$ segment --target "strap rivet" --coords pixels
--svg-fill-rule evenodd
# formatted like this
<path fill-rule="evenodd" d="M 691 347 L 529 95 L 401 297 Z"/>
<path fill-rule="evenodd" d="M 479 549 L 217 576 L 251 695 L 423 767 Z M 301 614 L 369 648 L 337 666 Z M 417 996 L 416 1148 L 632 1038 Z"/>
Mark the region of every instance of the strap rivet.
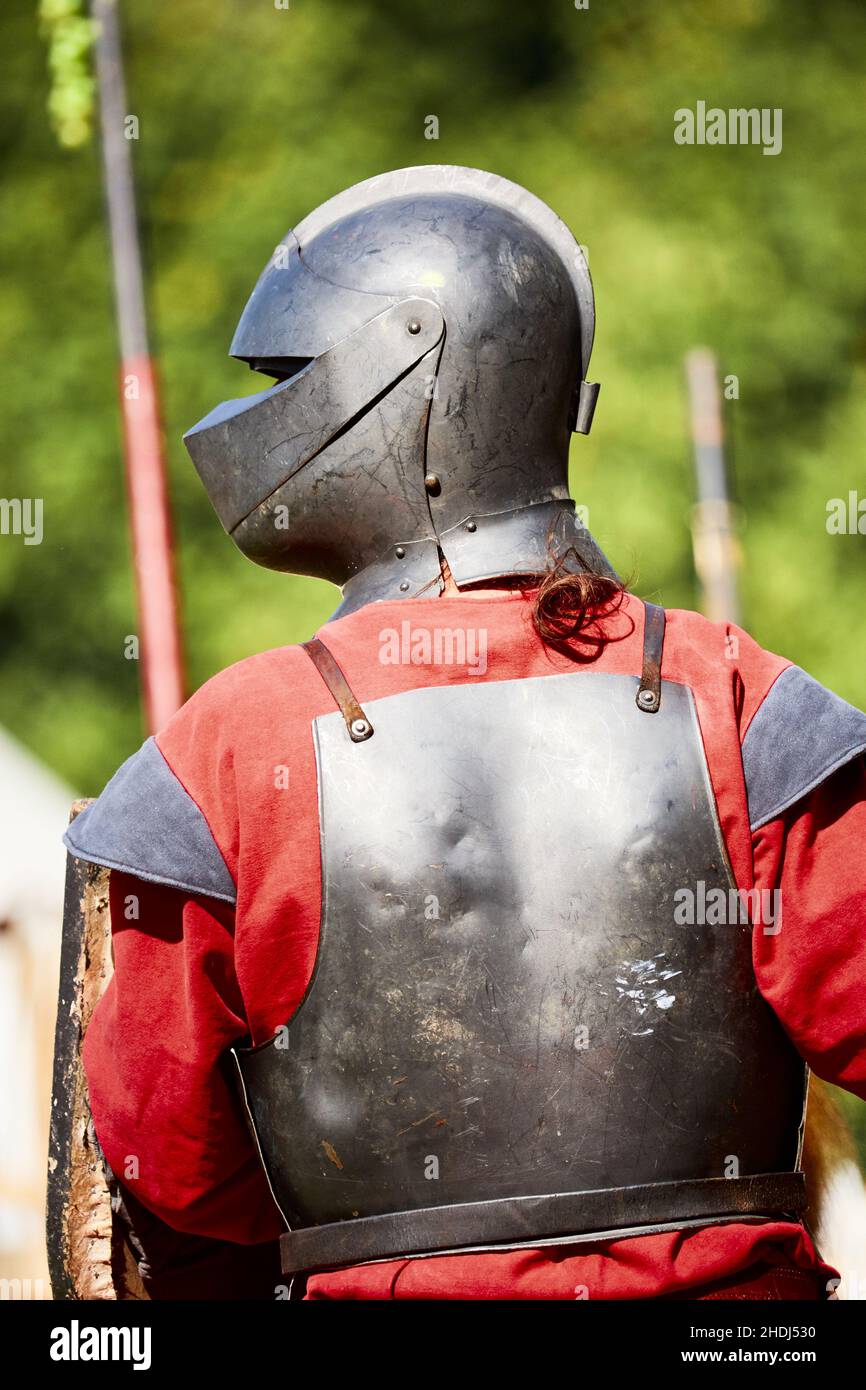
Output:
<path fill-rule="evenodd" d="M 656 703 L 656 695 L 650 690 L 640 690 L 638 697 L 638 703 L 644 708 L 650 709 L 654 707 Z"/>
<path fill-rule="evenodd" d="M 363 739 L 367 737 L 370 731 L 370 725 L 366 720 L 360 719 L 356 719 L 352 721 L 350 728 L 352 735 L 358 739 Z"/>

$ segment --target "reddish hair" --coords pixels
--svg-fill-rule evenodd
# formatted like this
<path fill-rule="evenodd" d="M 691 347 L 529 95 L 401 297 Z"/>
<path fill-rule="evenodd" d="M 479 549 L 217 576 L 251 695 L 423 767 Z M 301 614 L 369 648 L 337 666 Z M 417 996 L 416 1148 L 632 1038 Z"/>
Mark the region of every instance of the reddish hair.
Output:
<path fill-rule="evenodd" d="M 534 627 L 542 641 L 577 660 L 592 660 L 606 640 L 600 626 L 600 621 L 619 609 L 626 591 L 625 586 L 617 577 L 602 574 L 592 569 L 573 546 L 552 559 L 549 569 L 538 577 L 538 589 L 533 598 L 532 617 Z M 576 569 L 574 561 L 583 568 Z"/>

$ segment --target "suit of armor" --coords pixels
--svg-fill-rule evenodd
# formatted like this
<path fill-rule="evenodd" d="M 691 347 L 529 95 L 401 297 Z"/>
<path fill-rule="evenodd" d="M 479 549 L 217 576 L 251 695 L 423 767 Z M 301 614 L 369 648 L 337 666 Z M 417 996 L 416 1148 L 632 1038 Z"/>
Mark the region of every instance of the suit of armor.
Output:
<path fill-rule="evenodd" d="M 256 656 L 216 678 L 125 765 L 66 836 L 72 854 L 113 869 L 112 905 L 132 891 L 146 906 L 134 927 L 116 925 L 116 975 L 88 1033 L 85 1056 L 98 1135 L 113 1167 L 133 1143 L 148 1150 L 134 1191 L 144 1207 L 178 1230 L 250 1244 L 280 1236 L 283 1277 L 315 1296 L 381 1296 L 399 1278 L 419 1296 L 568 1296 L 590 1276 L 597 1296 L 660 1295 L 784 1265 L 790 1290 L 830 1277 L 797 1217 L 805 1204 L 799 1161 L 808 1062 L 855 1090 L 866 1086 L 864 1050 L 844 1073 L 845 1036 L 864 1027 L 862 1002 L 837 1015 L 835 1050 L 801 1009 L 810 874 L 825 875 L 798 846 L 823 816 L 838 846 L 861 827 L 866 716 L 746 636 L 630 596 L 575 515 L 566 489 L 569 433 L 589 430 L 598 388 L 586 381 L 595 311 L 585 259 L 562 222 L 523 189 L 475 171 L 430 167 L 373 179 L 324 205 L 281 243 L 242 316 L 232 351 L 277 385 L 212 411 L 186 438 L 224 527 L 250 558 L 278 570 L 315 574 L 342 586 L 342 606 L 311 643 Z M 605 595 L 570 641 L 543 642 L 534 605 L 550 570 L 562 580 L 603 579 Z M 179 1021 L 152 977 L 163 971 L 182 990 Z M 159 1057 L 168 1106 L 144 1103 Z M 847 885 L 848 921 L 864 921 L 862 884 Z M 120 1082 L 135 1056 L 141 1086 Z M 224 1070 L 231 1049 L 238 1087 Z"/>

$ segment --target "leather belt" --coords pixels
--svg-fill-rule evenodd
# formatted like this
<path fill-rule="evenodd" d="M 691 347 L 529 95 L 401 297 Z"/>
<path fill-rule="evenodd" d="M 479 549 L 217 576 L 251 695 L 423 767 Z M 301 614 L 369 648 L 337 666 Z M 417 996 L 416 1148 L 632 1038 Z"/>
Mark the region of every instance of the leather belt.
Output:
<path fill-rule="evenodd" d="M 288 1231 L 280 1237 L 283 1274 L 313 1271 L 386 1259 L 473 1248 L 533 1243 L 628 1230 L 744 1217 L 794 1215 L 804 1209 L 807 1199 L 803 1172 L 752 1175 L 736 1178 L 708 1178 L 559 1194 L 503 1198 L 384 1214 Z"/>

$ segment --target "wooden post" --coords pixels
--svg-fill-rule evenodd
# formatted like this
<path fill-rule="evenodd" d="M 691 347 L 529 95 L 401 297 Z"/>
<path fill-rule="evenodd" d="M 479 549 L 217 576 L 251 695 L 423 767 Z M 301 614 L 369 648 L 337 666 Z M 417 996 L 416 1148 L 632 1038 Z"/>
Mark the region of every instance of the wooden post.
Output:
<path fill-rule="evenodd" d="M 715 621 L 741 622 L 737 575 L 739 556 L 732 509 L 729 497 L 717 362 L 709 349 L 695 349 L 686 356 L 686 365 L 698 500 L 691 515 L 695 567 L 702 589 L 701 606 L 706 616 Z"/>
<path fill-rule="evenodd" d="M 68 856 L 55 1043 L 49 1147 L 46 1228 L 49 1270 L 54 1300 L 142 1300 L 148 1298 L 125 1239 L 122 1223 L 113 1210 L 111 1185 L 94 1130 L 81 1052 L 88 1026 L 113 974 L 112 940 L 109 907 L 109 870 Z M 85 800 L 74 803 L 71 819 L 92 803 Z"/>

